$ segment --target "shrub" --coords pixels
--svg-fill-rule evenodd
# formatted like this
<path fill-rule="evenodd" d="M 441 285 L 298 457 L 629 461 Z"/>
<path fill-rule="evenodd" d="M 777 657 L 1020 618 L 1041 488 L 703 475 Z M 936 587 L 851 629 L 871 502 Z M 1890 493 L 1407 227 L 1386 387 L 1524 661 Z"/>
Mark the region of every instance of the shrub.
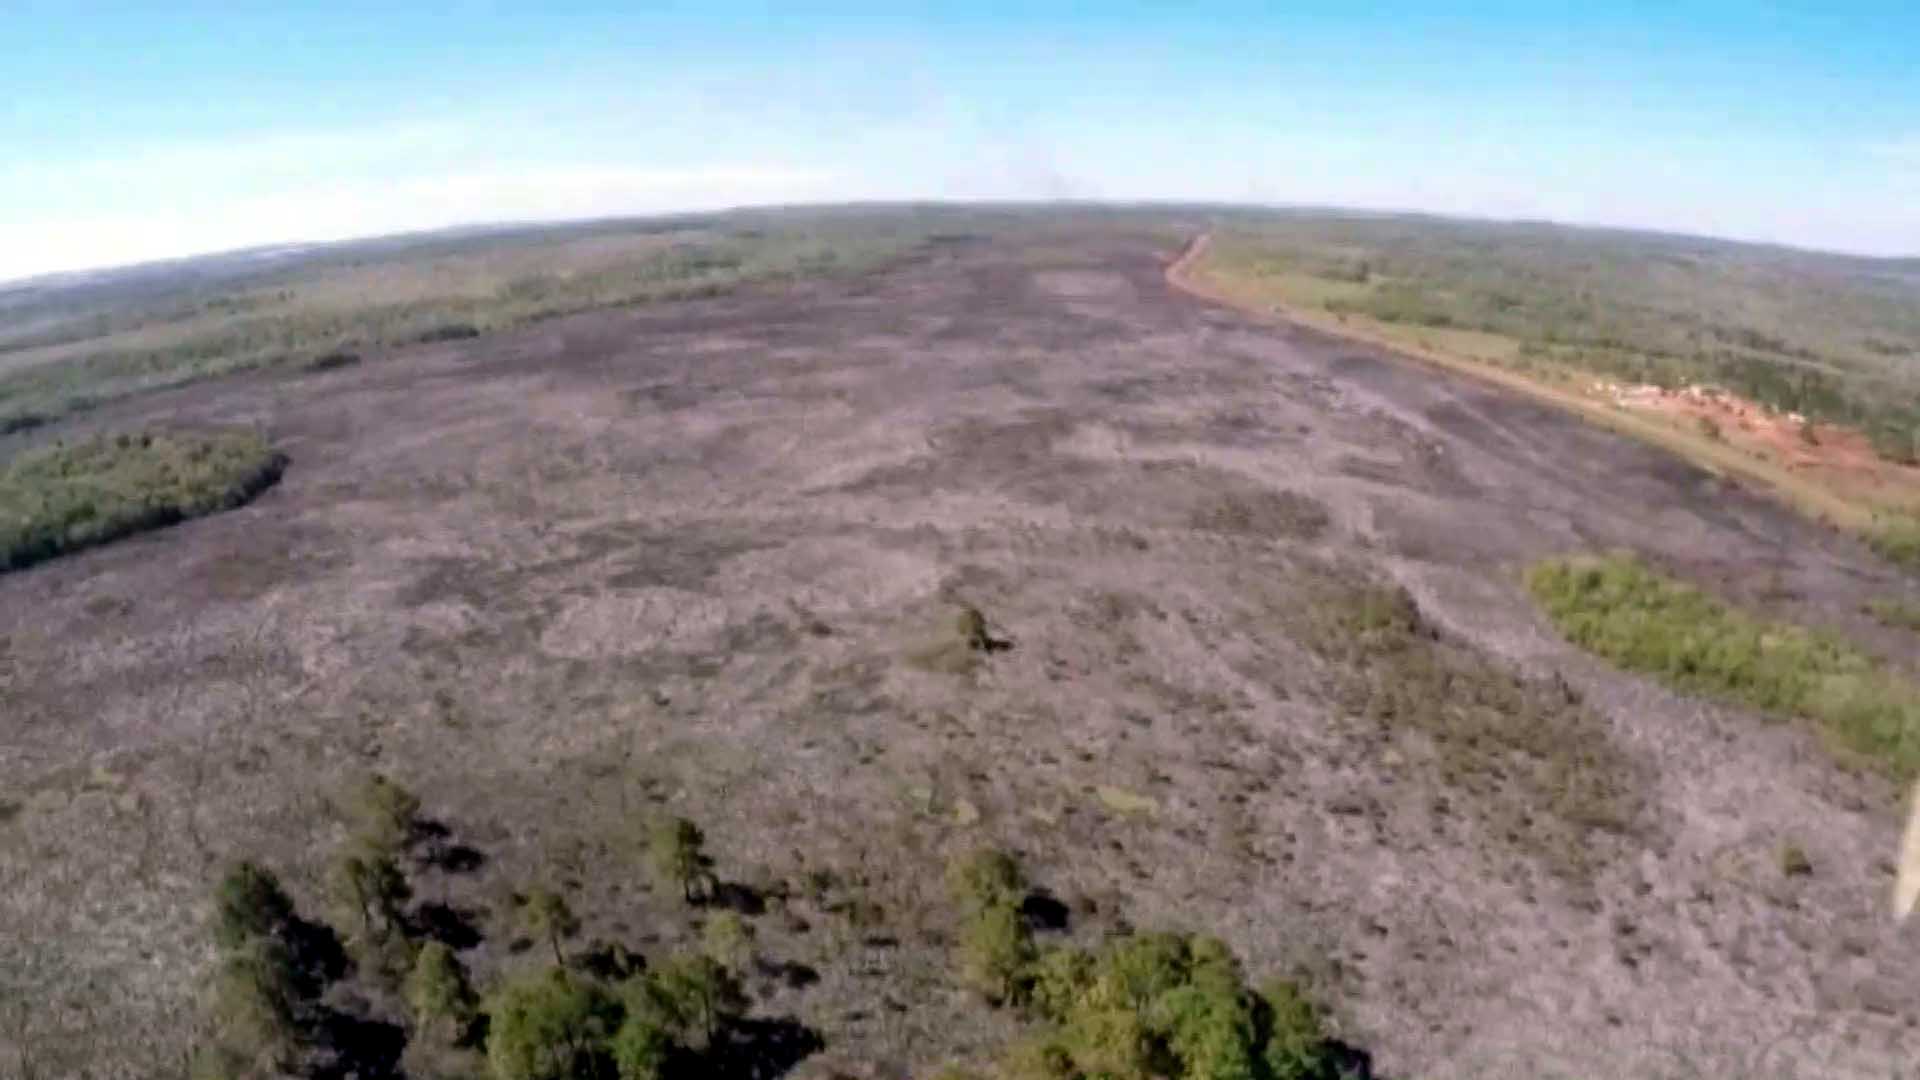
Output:
<path fill-rule="evenodd" d="M 61 554 L 242 505 L 279 480 L 287 461 L 256 434 L 230 432 L 204 435 L 154 434 L 103 436 L 73 444 L 61 444 L 20 455 L 0 471 L 0 572 L 20 569 Z"/>

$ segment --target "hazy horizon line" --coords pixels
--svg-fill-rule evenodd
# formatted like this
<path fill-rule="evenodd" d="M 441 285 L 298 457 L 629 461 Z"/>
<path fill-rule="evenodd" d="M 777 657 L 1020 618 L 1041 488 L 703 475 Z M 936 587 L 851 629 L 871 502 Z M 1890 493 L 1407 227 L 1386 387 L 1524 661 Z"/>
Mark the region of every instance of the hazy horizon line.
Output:
<path fill-rule="evenodd" d="M 1429 210 L 1416 207 L 1379 208 L 1331 203 L 1299 203 L 1167 198 L 1109 199 L 1079 197 L 980 197 L 948 199 L 930 198 L 819 200 L 736 204 L 628 214 L 596 214 L 542 218 L 479 219 L 425 227 L 330 238 L 271 240 L 254 244 L 189 251 L 176 255 L 101 264 L 0 279 L 0 291 L 54 286 L 100 275 L 127 274 L 290 249 L 300 253 L 390 241 L 433 238 L 461 232 L 500 233 L 635 223 L 668 222 L 681 218 L 720 217 L 758 212 L 882 209 L 1090 209 L 1298 213 L 1374 218 L 1406 218 L 1500 226 L 1535 226 L 1579 232 L 1612 233 L 1711 243 L 1884 264 L 1920 262 L 1920 250 L 1899 254 L 1884 254 L 1711 232 L 1687 232 L 1664 227 L 1531 216 L 1508 216 Z"/>

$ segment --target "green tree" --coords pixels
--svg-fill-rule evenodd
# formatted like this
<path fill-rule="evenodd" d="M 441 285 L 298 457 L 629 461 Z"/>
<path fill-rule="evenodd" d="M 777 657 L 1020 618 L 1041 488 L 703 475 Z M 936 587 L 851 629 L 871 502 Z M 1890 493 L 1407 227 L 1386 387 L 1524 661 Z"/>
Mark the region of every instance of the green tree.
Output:
<path fill-rule="evenodd" d="M 705 954 L 728 971 L 736 975 L 743 973 L 753 956 L 753 929 L 737 912 L 723 910 L 710 918 L 703 929 L 702 947 Z"/>
<path fill-rule="evenodd" d="M 1187 983 L 1191 973 L 1190 954 L 1187 940 L 1178 934 L 1157 932 L 1130 936 L 1111 942 L 1099 957 L 1099 971 L 1089 997 L 1099 1005 L 1144 1010 L 1163 995 Z"/>
<path fill-rule="evenodd" d="M 248 860 L 230 867 L 215 888 L 213 930 L 217 943 L 225 948 L 240 948 L 258 939 L 277 936 L 294 916 L 294 905 L 272 872 Z"/>
<path fill-rule="evenodd" d="M 611 1045 L 611 1055 L 621 1080 L 662 1080 L 675 1047 L 671 1035 L 652 1017 L 645 1015 L 628 1015 L 615 1032 Z"/>
<path fill-rule="evenodd" d="M 509 981 L 487 999 L 484 1010 L 488 1016 L 487 1059 L 498 1080 L 571 1080 L 602 1075 L 608 1055 L 608 1042 L 619 1013 L 618 1004 L 592 980 L 568 978 L 564 972 L 554 969 Z"/>
<path fill-rule="evenodd" d="M 1051 946 L 1041 951 L 1029 970 L 1030 987 L 1028 993 L 1029 1005 L 1036 1016 L 1057 1024 L 1063 1023 L 1069 1015 L 1085 998 L 1095 978 L 1095 960 L 1086 950 L 1062 946 Z"/>
<path fill-rule="evenodd" d="M 474 1006 L 473 995 L 461 963 L 444 943 L 428 942 L 420 951 L 405 982 L 405 996 L 418 1028 L 423 1032 L 443 1023 L 458 1032 L 471 1018 Z"/>
<path fill-rule="evenodd" d="M 329 868 L 329 887 L 338 902 L 359 919 L 365 940 L 383 939 L 401 923 L 404 903 L 411 895 L 411 890 L 394 857 L 380 849 L 368 847 L 356 842 L 337 854 Z"/>
<path fill-rule="evenodd" d="M 285 945 L 275 939 L 265 938 L 248 942 L 228 952 L 215 972 L 209 995 L 209 1010 L 218 1046 L 257 1064 L 285 1062 L 298 1044 L 297 1010 L 300 999 L 292 959 Z"/>
<path fill-rule="evenodd" d="M 705 839 L 701 830 L 692 822 L 682 818 L 668 817 L 655 822 L 650 828 L 648 836 L 648 861 L 662 888 L 679 887 L 684 899 L 691 904 L 693 897 L 692 888 L 706 862 L 703 847 Z"/>
<path fill-rule="evenodd" d="M 959 960 L 964 980 L 994 1003 L 1007 1003 L 1016 1000 L 1021 977 L 1036 958 L 1030 932 L 1023 918 L 1013 907 L 1001 904 L 976 912 L 966 923 L 959 946 Z"/>
<path fill-rule="evenodd" d="M 398 856 L 410 845 L 418 829 L 419 799 L 409 791 L 380 774 L 374 772 L 351 787 L 342 801 L 341 808 L 353 837 L 371 851 Z"/>
<path fill-rule="evenodd" d="M 1320 1080 L 1333 1075 L 1332 1057 L 1321 1015 L 1311 1001 L 1292 982 L 1276 981 L 1263 986 L 1259 996 L 1263 1010 L 1264 1046 L 1262 1054 L 1269 1080 Z"/>
<path fill-rule="evenodd" d="M 648 1020 L 683 1043 L 699 1050 L 710 1046 L 721 1028 L 743 1011 L 746 1001 L 738 983 L 726 969 L 706 955 L 684 954 L 671 957 L 636 980 L 628 995 L 628 1014 Z"/>
<path fill-rule="evenodd" d="M 526 932 L 534 938 L 547 941 L 551 946 L 557 964 L 564 966 L 565 960 L 561 946 L 562 940 L 578 932 L 581 924 L 562 896 L 544 888 L 536 888 L 529 893 L 521 910 L 521 923 Z"/>
<path fill-rule="evenodd" d="M 1157 1004 L 1155 1021 L 1164 1026 L 1166 1043 L 1179 1064 L 1179 1074 L 1189 1080 L 1260 1080 L 1262 1061 L 1255 1018 L 1238 983 L 1230 987 L 1204 987 L 1196 983 L 1173 990 Z"/>
<path fill-rule="evenodd" d="M 970 913 L 996 906 L 1017 906 L 1025 897 L 1027 888 L 1024 876 L 1016 860 L 1009 854 L 996 848 L 982 847 L 956 857 L 948 865 L 946 876 L 949 891 L 956 903 Z"/>

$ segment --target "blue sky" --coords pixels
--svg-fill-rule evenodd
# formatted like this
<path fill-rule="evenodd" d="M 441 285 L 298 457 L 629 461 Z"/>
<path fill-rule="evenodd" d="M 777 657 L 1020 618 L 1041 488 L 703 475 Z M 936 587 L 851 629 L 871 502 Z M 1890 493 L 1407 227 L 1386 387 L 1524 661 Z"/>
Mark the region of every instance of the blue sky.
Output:
<path fill-rule="evenodd" d="M 123 3 L 0 1 L 0 278 L 269 243 L 330 239 L 452 224 L 694 209 L 748 203 L 910 198 L 1196 199 L 1340 205 L 1651 227 L 1882 254 L 1920 254 L 1920 7 L 1909 3 L 1628 2 L 878 5 L 527 3 Z"/>

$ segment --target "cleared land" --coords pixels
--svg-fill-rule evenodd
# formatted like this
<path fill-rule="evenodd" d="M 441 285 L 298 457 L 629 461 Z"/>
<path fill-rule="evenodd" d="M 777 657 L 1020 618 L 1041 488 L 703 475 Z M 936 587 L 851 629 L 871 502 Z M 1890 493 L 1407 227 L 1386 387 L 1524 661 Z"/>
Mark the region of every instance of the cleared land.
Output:
<path fill-rule="evenodd" d="M 1126 926 L 1219 934 L 1255 977 L 1292 976 L 1330 1011 L 1333 1030 L 1389 1077 L 1882 1076 L 1920 1054 L 1920 943 L 1884 915 L 1903 809 L 1891 780 L 1836 763 L 1807 729 L 1670 692 L 1569 645 L 1532 606 L 1523 569 L 1566 552 L 1622 548 L 1767 617 L 1826 628 L 1898 671 L 1911 666 L 1917 638 L 1868 606 L 1920 590 L 1856 541 L 1677 459 L 1496 387 L 1415 366 L 1308 329 L 1265 324 L 1169 288 L 1165 267 L 1201 217 L 1059 216 L 961 225 L 884 272 L 741 287 L 728 295 L 556 318 L 485 337 L 385 351 L 328 371 L 273 369 L 99 405 L 89 427 L 259 425 L 295 462 L 277 486 L 243 507 L 0 577 L 0 879 L 0 1039 L 46 1076 L 163 1074 L 193 1036 L 199 982 L 214 965 L 207 889 L 230 858 L 276 869 L 305 913 L 332 916 L 324 864 L 348 833 L 333 805 L 372 769 L 405 783 L 463 856 L 414 867 L 409 917 L 457 916 L 441 930 L 483 988 L 553 961 L 549 943 L 524 929 L 535 885 L 561 894 L 580 924 L 563 948 L 618 942 L 656 959 L 701 941 L 716 913 L 650 881 L 645 822 L 666 811 L 700 823 L 719 883 L 756 897 L 752 1016 L 819 1034 L 792 1075 L 924 1076 L 945 1062 L 991 1060 L 1021 1029 L 955 981 L 956 914 L 941 880 L 950 857 L 986 844 L 1011 850 L 1058 904 L 1056 938 L 1089 947 Z"/>

